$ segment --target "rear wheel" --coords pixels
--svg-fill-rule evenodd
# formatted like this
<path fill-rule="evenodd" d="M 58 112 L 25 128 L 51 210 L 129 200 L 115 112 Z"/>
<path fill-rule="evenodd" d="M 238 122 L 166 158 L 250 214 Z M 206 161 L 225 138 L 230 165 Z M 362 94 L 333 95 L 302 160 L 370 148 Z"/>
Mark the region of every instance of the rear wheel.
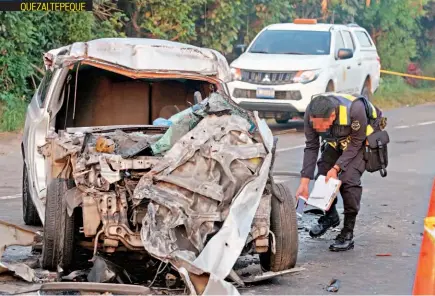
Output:
<path fill-rule="evenodd" d="M 366 99 L 371 100 L 372 95 L 371 93 L 369 80 L 367 79 L 364 84 L 362 91 L 361 90 L 361 95 L 365 97 Z"/>
<path fill-rule="evenodd" d="M 41 225 L 41 221 L 39 215 L 31 197 L 29 190 L 29 181 L 28 177 L 27 168 L 25 164 L 23 166 L 22 190 L 22 203 L 23 215 L 23 219 L 26 225 L 35 226 L 39 226 Z"/>
<path fill-rule="evenodd" d="M 74 186 L 73 180 L 63 179 L 53 179 L 49 185 L 47 191 L 43 240 L 42 261 L 42 266 L 44 269 L 55 270 L 59 264 L 64 269 L 68 269 L 72 262 L 74 246 L 74 214 L 70 217 L 68 216 L 66 202 L 64 198 L 65 192 Z"/>
<path fill-rule="evenodd" d="M 272 197 L 271 202 L 271 212 L 270 216 L 271 224 L 271 231 L 273 232 L 275 239 L 276 252 L 273 254 L 270 247 L 268 252 L 260 254 L 260 261 L 263 268 L 269 271 L 278 272 L 292 268 L 296 265 L 298 250 L 298 232 L 296 211 L 294 199 L 292 196 L 288 187 L 282 184 L 275 184 L 275 190 L 283 200 L 281 203 L 276 197 Z"/>
<path fill-rule="evenodd" d="M 333 92 L 334 90 L 334 86 L 332 81 L 329 81 L 327 86 L 326 88 L 326 92 Z"/>

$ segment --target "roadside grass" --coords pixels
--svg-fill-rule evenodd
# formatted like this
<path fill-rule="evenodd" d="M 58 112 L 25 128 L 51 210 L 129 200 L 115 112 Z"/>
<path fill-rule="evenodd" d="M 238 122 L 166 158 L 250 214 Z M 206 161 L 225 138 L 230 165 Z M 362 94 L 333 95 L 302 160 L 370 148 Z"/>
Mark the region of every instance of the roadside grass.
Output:
<path fill-rule="evenodd" d="M 389 77 L 383 79 L 380 84 L 379 90 L 373 96 L 372 100 L 375 105 L 382 109 L 389 109 L 406 106 L 413 106 L 426 103 L 435 102 L 435 83 L 424 82 L 422 88 L 414 88 L 406 84 L 402 78 L 398 77 Z"/>
<path fill-rule="evenodd" d="M 17 131 L 23 128 L 25 118 L 25 114 L 27 106 L 27 102 L 19 101 L 14 102 L 14 104 L 10 105 L 3 104 L 0 100 L 0 132 L 11 131 Z"/>

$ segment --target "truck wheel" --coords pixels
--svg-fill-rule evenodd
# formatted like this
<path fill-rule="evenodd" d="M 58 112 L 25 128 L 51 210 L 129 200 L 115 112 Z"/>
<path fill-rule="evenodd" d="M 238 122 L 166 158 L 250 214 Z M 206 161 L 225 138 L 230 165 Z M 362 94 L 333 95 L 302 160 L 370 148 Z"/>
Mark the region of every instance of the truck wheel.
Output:
<path fill-rule="evenodd" d="M 273 254 L 270 247 L 268 252 L 260 254 L 260 261 L 261 265 L 265 270 L 270 271 L 277 272 L 293 268 L 296 264 L 298 251 L 298 233 L 296 209 L 294 199 L 291 194 L 289 188 L 282 184 L 275 184 L 275 189 L 282 198 L 284 202 L 281 202 L 273 196 L 271 200 L 271 213 L 270 217 L 271 221 L 271 230 L 275 237 L 276 252 Z"/>
<path fill-rule="evenodd" d="M 27 169 L 25 163 L 23 166 L 22 190 L 22 200 L 23 218 L 24 222 L 26 225 L 35 226 L 39 226 L 41 225 L 41 221 L 39 215 L 31 197 L 29 190 L 29 183 Z"/>
<path fill-rule="evenodd" d="M 63 179 L 52 179 L 47 189 L 47 193 L 45 215 L 42 256 L 42 268 L 55 271 L 59 265 L 64 269 L 66 269 L 71 265 L 73 256 L 74 244 L 74 215 L 71 217 L 68 216 L 66 204 L 64 197 L 66 191 L 74 186 L 73 180 Z"/>
<path fill-rule="evenodd" d="M 363 87 L 362 92 L 361 90 L 361 95 L 365 97 L 366 99 L 371 100 L 372 95 L 370 90 L 370 86 L 368 80 L 366 80 Z"/>
<path fill-rule="evenodd" d="M 325 92 L 329 93 L 327 92 L 334 92 L 334 85 L 332 81 L 329 81 L 325 91 Z"/>

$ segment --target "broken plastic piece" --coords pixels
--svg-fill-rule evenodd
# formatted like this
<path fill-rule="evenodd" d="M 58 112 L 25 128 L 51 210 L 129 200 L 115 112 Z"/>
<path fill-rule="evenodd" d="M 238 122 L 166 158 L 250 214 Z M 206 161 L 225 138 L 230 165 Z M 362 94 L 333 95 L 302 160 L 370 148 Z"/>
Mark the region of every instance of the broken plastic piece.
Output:
<path fill-rule="evenodd" d="M 328 287 L 327 286 L 327 291 L 330 292 L 338 292 L 338 291 L 340 287 L 340 281 L 337 279 L 333 279 L 330 283 Z"/>
<path fill-rule="evenodd" d="M 117 273 L 116 267 L 110 262 L 99 256 L 95 256 L 93 259 L 93 266 L 87 277 L 87 278 L 89 282 L 100 283 L 105 283 L 112 282 L 116 280 L 121 283 L 124 283 L 120 279 Z"/>
<path fill-rule="evenodd" d="M 171 121 L 164 118 L 158 118 L 153 121 L 153 125 L 158 126 L 171 126 L 172 124 L 172 122 Z"/>
<path fill-rule="evenodd" d="M 97 152 L 106 153 L 113 153 L 115 149 L 115 144 L 113 140 L 107 138 L 101 137 L 99 137 L 96 142 L 96 150 Z"/>
<path fill-rule="evenodd" d="M 124 158 L 130 158 L 134 156 L 136 156 L 140 154 L 150 147 L 150 146 L 147 139 L 144 139 L 136 143 L 130 147 L 121 152 L 121 156 Z M 144 153 L 149 156 L 153 154 L 150 152 L 148 153 Z"/>
<path fill-rule="evenodd" d="M 86 279 L 88 274 L 88 271 L 86 270 L 76 270 L 67 275 L 62 277 L 62 280 L 69 281 L 78 281 L 82 282 L 83 280 L 81 279 Z M 76 280 L 79 279 L 81 280 Z"/>
<path fill-rule="evenodd" d="M 194 96 L 194 103 L 197 104 L 201 103 L 202 101 L 202 96 L 200 92 L 199 91 L 195 91 Z"/>
<path fill-rule="evenodd" d="M 381 257 L 386 257 L 393 256 L 389 253 L 379 253 L 381 254 L 376 254 L 376 256 Z"/>
<path fill-rule="evenodd" d="M 0 263 L 0 273 L 8 272 L 12 272 L 15 276 L 19 277 L 24 280 L 28 282 L 35 282 L 36 280 L 35 270 L 34 270 L 25 264 L 21 263 L 10 264 L 8 263 Z"/>

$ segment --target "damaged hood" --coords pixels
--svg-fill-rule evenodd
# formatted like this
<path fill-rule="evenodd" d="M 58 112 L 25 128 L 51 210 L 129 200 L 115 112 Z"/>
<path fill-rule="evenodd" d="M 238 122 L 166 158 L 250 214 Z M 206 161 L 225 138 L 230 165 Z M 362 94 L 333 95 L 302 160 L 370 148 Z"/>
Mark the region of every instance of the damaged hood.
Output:
<path fill-rule="evenodd" d="M 61 48 L 50 50 L 44 57 L 46 67 L 51 67 L 55 65 L 64 66 L 82 60 L 89 60 L 97 62 L 111 64 L 138 71 L 169 72 L 187 72 L 209 76 L 215 76 L 224 82 L 230 81 L 231 77 L 229 66 L 224 56 L 215 50 L 203 48 L 181 43 L 157 39 L 135 38 L 105 38 L 82 42 L 77 42 Z"/>

